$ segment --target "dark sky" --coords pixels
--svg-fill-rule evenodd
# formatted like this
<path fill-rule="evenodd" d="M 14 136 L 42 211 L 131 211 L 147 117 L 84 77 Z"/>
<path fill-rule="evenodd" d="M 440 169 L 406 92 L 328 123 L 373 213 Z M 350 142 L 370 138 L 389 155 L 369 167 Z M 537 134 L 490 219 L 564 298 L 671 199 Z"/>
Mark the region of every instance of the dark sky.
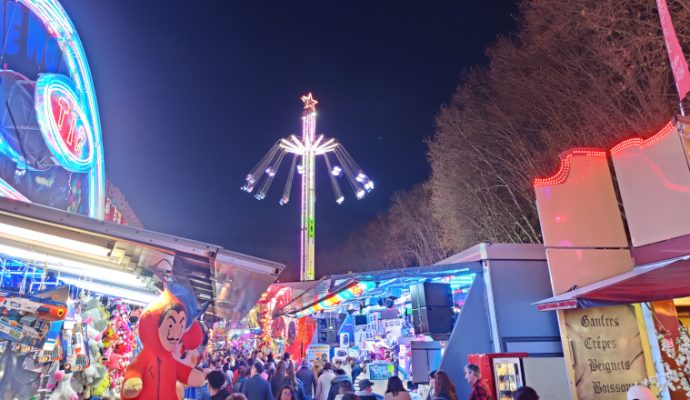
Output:
<path fill-rule="evenodd" d="M 285 161 L 266 199 L 260 202 L 240 190 L 245 176 L 278 138 L 300 133 L 301 95 L 311 90 L 319 101 L 317 131 L 339 139 L 376 184 L 376 190 L 359 202 L 345 184 L 346 203 L 336 206 L 322 161 L 317 161 L 317 254 L 332 249 L 378 213 L 385 211 L 392 193 L 425 180 L 430 172 L 422 139 L 433 132 L 433 119 L 440 106 L 449 99 L 464 68 L 485 62 L 484 48 L 513 27 L 515 10 L 511 0 L 468 1 L 336 0 L 307 1 L 203 0 L 152 1 L 136 0 L 102 1 L 62 0 L 81 36 L 91 66 L 100 107 L 108 176 L 122 191 L 147 228 L 222 245 L 228 249 L 287 263 L 288 271 L 282 280 L 296 277 L 299 261 L 299 182 L 294 184 L 291 203 L 285 207 L 277 205 L 289 167 Z M 316 273 L 329 261 L 319 256 Z"/>

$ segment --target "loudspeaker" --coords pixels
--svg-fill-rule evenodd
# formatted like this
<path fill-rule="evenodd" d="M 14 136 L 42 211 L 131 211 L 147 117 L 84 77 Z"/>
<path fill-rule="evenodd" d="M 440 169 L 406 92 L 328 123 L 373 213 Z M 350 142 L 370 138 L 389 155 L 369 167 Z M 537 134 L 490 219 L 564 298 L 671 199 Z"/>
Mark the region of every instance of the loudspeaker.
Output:
<path fill-rule="evenodd" d="M 355 315 L 354 318 L 354 325 L 356 326 L 367 325 L 368 321 L 367 319 L 367 315 Z"/>
<path fill-rule="evenodd" d="M 328 331 L 318 331 L 318 344 L 328 344 Z"/>
<path fill-rule="evenodd" d="M 413 310 L 413 325 L 415 334 L 443 334 L 452 333 L 454 318 L 453 308 L 447 307 L 424 307 Z"/>
<path fill-rule="evenodd" d="M 416 309 L 424 307 L 453 307 L 453 300 L 451 286 L 450 284 L 442 283 L 419 283 L 411 286 L 411 296 L 412 308 Z"/>

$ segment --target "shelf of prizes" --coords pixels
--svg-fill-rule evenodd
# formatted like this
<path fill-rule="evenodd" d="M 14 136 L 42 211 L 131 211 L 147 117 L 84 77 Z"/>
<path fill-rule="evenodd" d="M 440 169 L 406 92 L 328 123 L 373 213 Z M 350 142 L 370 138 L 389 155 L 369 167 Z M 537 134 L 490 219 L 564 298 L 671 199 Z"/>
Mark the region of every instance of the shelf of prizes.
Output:
<path fill-rule="evenodd" d="M 120 399 L 120 391 L 126 367 L 142 347 L 136 332 L 136 324 L 141 312 L 141 306 L 113 298 L 105 297 L 69 286 L 62 285 L 57 278 L 41 270 L 17 263 L 11 269 L 3 259 L 0 279 L 2 286 L 0 293 L 0 390 L 6 399 L 48 399 L 53 400 L 70 399 Z"/>

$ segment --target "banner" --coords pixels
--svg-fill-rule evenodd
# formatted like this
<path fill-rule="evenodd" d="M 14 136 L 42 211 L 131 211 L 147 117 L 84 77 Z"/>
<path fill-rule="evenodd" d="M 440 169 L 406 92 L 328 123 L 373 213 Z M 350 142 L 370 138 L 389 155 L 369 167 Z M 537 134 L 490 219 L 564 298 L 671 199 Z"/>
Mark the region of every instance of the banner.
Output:
<path fill-rule="evenodd" d="M 667 5 L 666 0 L 656 0 L 661 23 L 662 30 L 676 86 L 681 102 L 690 90 L 690 75 L 688 69 L 688 65 L 677 37 Z"/>

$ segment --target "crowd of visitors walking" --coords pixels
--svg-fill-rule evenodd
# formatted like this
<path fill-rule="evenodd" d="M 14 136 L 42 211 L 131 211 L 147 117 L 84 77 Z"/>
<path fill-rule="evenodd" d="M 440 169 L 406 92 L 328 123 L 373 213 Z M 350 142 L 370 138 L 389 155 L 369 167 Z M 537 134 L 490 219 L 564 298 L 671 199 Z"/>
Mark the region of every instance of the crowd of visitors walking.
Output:
<path fill-rule="evenodd" d="M 230 352 L 225 356 L 206 361 L 207 372 L 207 387 L 188 392 L 185 397 L 202 400 L 458 400 L 462 397 L 456 392 L 456 387 L 446 372 L 440 370 L 432 372 L 429 377 L 428 392 L 422 396 L 419 387 L 411 382 L 404 383 L 398 376 L 393 376 L 388 379 L 384 395 L 374 392 L 374 382 L 366 378 L 367 362 L 350 357 L 345 360 L 332 360 L 322 357 L 312 364 L 307 361 L 296 363 L 288 352 L 278 359 L 274 358 L 273 354 L 265 354 L 259 350 L 247 355 Z M 466 399 L 471 400 L 487 400 L 492 399 L 490 391 L 477 366 L 473 364 L 467 364 L 465 368 L 465 378 L 472 388 Z M 512 397 L 516 400 L 538 400 L 539 396 L 532 388 L 522 387 Z"/>

